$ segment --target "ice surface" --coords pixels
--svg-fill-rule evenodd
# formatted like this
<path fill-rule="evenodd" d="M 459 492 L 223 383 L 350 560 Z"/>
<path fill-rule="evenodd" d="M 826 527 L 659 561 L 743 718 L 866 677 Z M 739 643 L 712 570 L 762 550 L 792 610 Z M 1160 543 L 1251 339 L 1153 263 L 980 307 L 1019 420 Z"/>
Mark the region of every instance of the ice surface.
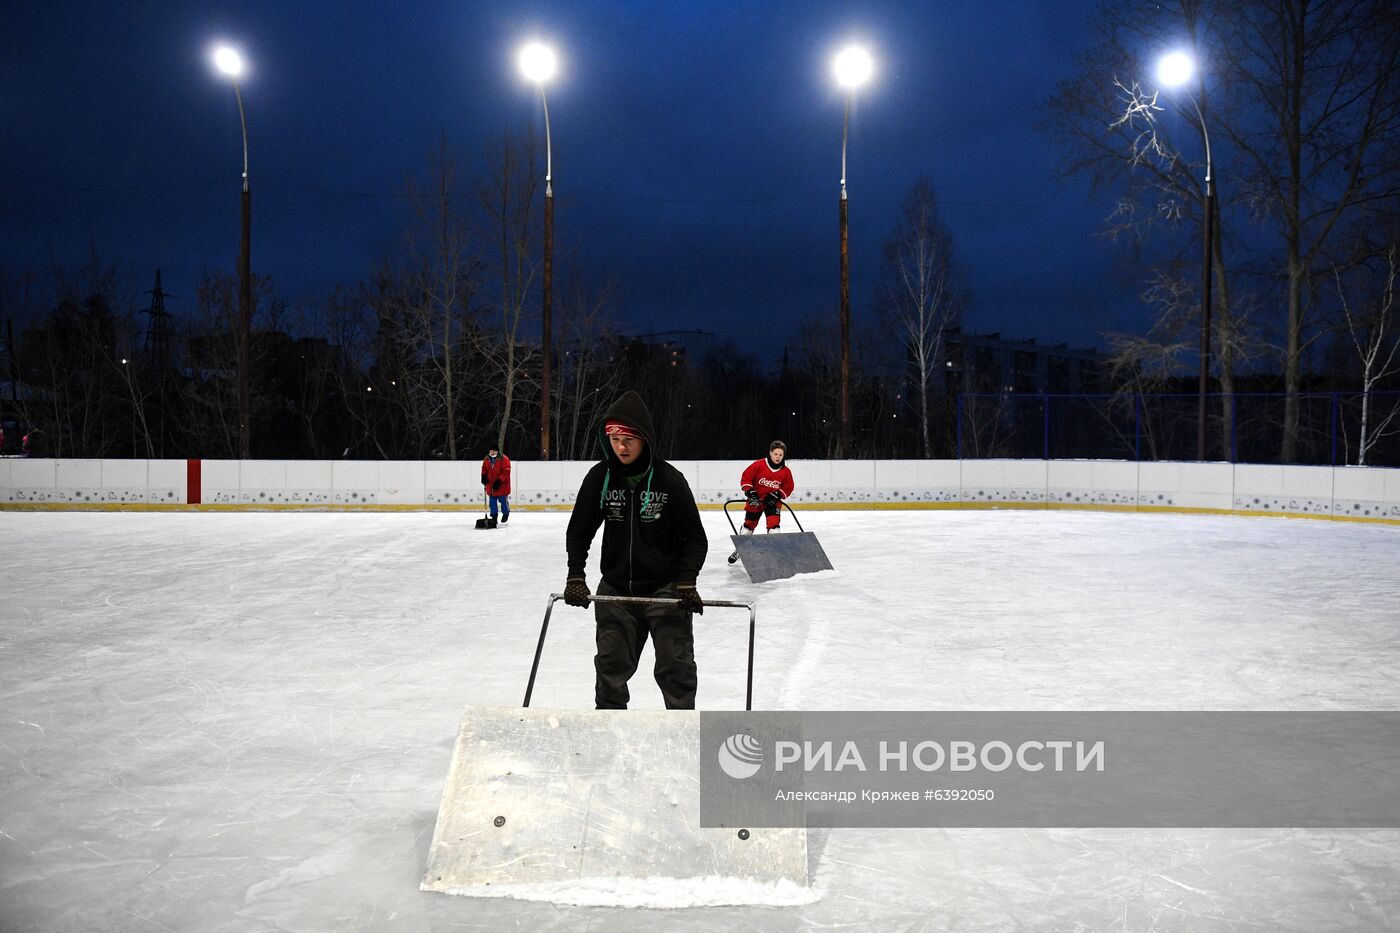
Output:
<path fill-rule="evenodd" d="M 647 909 L 450 897 L 418 890 L 462 707 L 520 702 L 548 593 L 563 586 L 565 515 L 517 512 L 506 527 L 478 534 L 471 514 L 2 513 L 0 524 L 0 931 L 215 930 L 699 929 L 1378 930 L 1400 927 L 1400 832 L 1367 830 L 841 830 L 808 834 L 816 902 L 793 906 Z M 713 546 L 698 588 L 707 598 L 759 598 L 755 707 L 794 709 L 1393 709 L 1400 685 L 1400 528 L 1232 517 L 1040 512 L 803 512 L 838 570 L 753 586 L 727 557 L 724 516 L 704 513 Z M 554 616 L 532 705 L 579 709 L 591 705 L 591 614 L 560 606 Z M 742 709 L 747 625 L 741 612 L 699 619 L 700 705 Z M 647 657 L 633 686 L 637 707 L 661 708 Z M 653 881 L 660 898 L 689 904 L 664 878 Z"/>

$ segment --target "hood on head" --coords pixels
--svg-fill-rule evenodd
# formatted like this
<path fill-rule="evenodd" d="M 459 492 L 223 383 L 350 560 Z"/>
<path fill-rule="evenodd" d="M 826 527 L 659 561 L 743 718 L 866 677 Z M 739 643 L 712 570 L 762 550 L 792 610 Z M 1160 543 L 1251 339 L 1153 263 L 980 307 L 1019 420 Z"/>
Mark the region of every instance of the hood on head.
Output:
<path fill-rule="evenodd" d="M 650 466 L 653 456 L 655 432 L 650 412 L 639 394 L 629 390 L 617 399 L 606 411 L 599 427 L 598 437 L 605 458 L 611 467 L 622 469 L 622 464 L 617 459 L 602 427 L 609 421 L 616 420 L 622 421 L 634 427 L 646 443 L 645 450 L 637 463 L 628 468 L 629 472 L 638 471 Z"/>

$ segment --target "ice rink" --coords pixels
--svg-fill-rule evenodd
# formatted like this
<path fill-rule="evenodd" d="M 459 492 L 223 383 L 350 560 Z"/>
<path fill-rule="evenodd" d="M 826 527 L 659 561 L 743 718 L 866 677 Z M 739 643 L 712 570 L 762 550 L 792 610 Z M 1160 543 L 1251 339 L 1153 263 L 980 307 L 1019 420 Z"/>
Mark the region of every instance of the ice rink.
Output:
<path fill-rule="evenodd" d="M 759 929 L 1106 930 L 1376 930 L 1400 928 L 1400 830 L 812 830 L 809 863 L 818 900 L 801 906 L 644 910 L 446 896 L 418 891 L 462 707 L 520 703 L 547 597 L 564 586 L 564 514 L 515 512 L 508 527 L 477 532 L 468 513 L 7 513 L 0 517 L 0 931 L 338 931 Z M 719 512 L 703 513 L 712 546 L 698 589 L 708 599 L 759 599 L 754 707 L 787 709 L 1104 710 L 1371 710 L 1400 706 L 1400 527 L 1288 519 L 1030 511 L 802 512 L 837 571 L 756 586 L 726 561 L 728 528 Z M 591 708 L 592 613 L 558 607 L 532 705 Z M 696 622 L 701 708 L 743 708 L 747 615 L 713 610 Z M 633 685 L 634 706 L 660 708 L 648 654 Z"/>

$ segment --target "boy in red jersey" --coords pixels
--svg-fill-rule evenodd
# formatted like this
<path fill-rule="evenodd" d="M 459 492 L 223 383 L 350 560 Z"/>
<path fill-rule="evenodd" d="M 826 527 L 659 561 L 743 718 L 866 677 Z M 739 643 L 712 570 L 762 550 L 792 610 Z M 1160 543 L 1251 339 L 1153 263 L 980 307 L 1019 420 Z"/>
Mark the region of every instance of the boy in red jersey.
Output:
<path fill-rule="evenodd" d="M 779 439 L 770 443 L 767 457 L 756 460 L 743 472 L 741 479 L 741 490 L 747 498 L 743 534 L 752 534 L 757 524 L 760 514 L 766 515 L 766 530 L 771 532 L 779 528 L 781 520 L 781 503 L 794 491 L 794 480 L 789 467 L 784 464 L 786 445 Z"/>

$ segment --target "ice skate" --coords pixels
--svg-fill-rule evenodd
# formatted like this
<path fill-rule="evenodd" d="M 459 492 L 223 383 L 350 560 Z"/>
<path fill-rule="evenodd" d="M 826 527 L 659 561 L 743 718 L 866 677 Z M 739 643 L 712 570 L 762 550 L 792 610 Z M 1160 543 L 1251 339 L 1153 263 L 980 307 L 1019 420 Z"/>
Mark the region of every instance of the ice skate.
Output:
<path fill-rule="evenodd" d="M 733 564 L 737 562 L 738 558 L 738 552 L 737 549 L 728 557 L 728 563 Z M 752 535 L 754 529 L 744 526 L 739 534 Z"/>

